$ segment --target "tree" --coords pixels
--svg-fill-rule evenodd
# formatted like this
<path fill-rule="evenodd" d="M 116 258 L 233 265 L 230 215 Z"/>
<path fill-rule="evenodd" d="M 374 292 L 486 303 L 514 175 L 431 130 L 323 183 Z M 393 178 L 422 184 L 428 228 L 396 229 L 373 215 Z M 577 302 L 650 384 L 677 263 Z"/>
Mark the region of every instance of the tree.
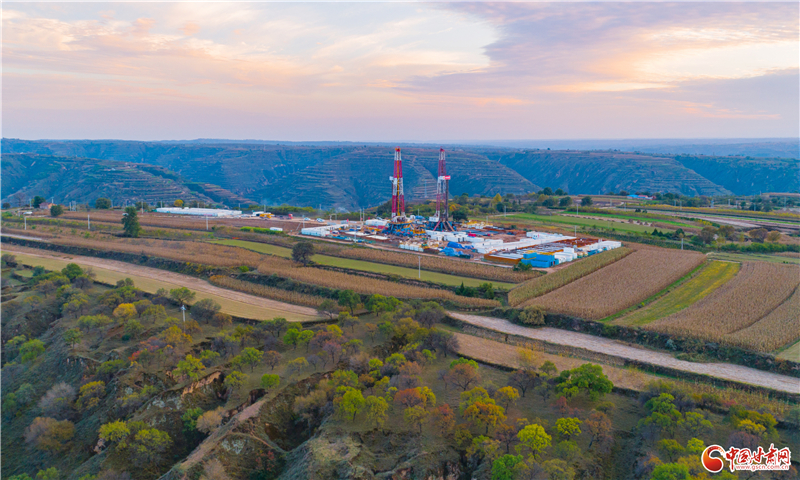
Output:
<path fill-rule="evenodd" d="M 598 412 L 593 412 L 585 422 L 586 426 L 591 438 L 589 446 L 590 448 L 596 441 L 600 444 L 605 444 L 611 440 L 612 424 L 609 418 L 604 413 Z"/>
<path fill-rule="evenodd" d="M 516 370 L 511 376 L 509 380 L 510 385 L 518 389 L 522 394 L 523 399 L 527 390 L 535 385 L 537 381 L 537 376 L 535 372 L 528 370 Z"/>
<path fill-rule="evenodd" d="M 276 339 L 281 336 L 281 333 L 286 329 L 288 325 L 288 321 L 284 318 L 280 317 L 276 317 L 271 320 L 264 322 L 264 326 Z M 298 327 L 294 326 L 292 327 L 296 329 Z"/>
<path fill-rule="evenodd" d="M 717 234 L 717 230 L 713 227 L 707 226 L 700 231 L 699 236 L 705 244 L 711 244 L 714 240 Z"/>
<path fill-rule="evenodd" d="M 564 207 L 568 207 L 572 205 L 573 203 L 572 198 L 568 196 L 566 196 L 559 199 L 559 206 Z"/>
<path fill-rule="evenodd" d="M 672 439 L 664 439 L 657 442 L 656 446 L 670 461 L 674 461 L 676 458 L 685 452 L 685 448 L 681 445 L 676 440 Z"/>
<path fill-rule="evenodd" d="M 559 418 L 556 422 L 555 426 L 556 430 L 560 435 L 568 440 L 570 440 L 572 436 L 580 435 L 581 431 L 579 426 L 583 423 L 579 419 L 571 417 L 565 418 Z"/>
<path fill-rule="evenodd" d="M 204 298 L 193 304 L 191 310 L 192 316 L 203 322 L 208 323 L 213 317 L 217 313 L 221 310 L 221 305 L 212 299 L 208 298 Z"/>
<path fill-rule="evenodd" d="M 543 363 L 539 370 L 548 376 L 553 376 L 556 372 L 557 374 L 557 369 L 554 363 L 553 362 L 548 360 Z"/>
<path fill-rule="evenodd" d="M 299 373 L 308 368 L 309 365 L 307 360 L 303 357 L 300 357 L 291 361 L 287 364 L 285 372 L 287 376 L 291 377 Z"/>
<path fill-rule="evenodd" d="M 251 367 L 251 372 L 253 371 L 255 366 L 262 360 L 263 352 L 255 348 L 251 347 L 247 347 L 242 351 L 238 357 L 242 365 L 247 365 Z"/>
<path fill-rule="evenodd" d="M 100 426 L 99 437 L 108 443 L 119 442 L 129 436 L 131 432 L 125 421 L 117 420 Z"/>
<path fill-rule="evenodd" d="M 771 242 L 777 242 L 781 237 L 781 232 L 779 231 L 770 231 L 766 237 L 766 241 Z"/>
<path fill-rule="evenodd" d="M 36 480 L 58 480 L 60 472 L 56 467 L 50 467 L 46 469 L 39 470 L 36 475 Z"/>
<path fill-rule="evenodd" d="M 42 341 L 37 339 L 33 339 L 22 344 L 19 350 L 20 354 L 20 358 L 23 363 L 27 363 L 36 359 L 40 355 L 45 352 L 45 347 Z"/>
<path fill-rule="evenodd" d="M 201 373 L 206 368 L 200 359 L 188 354 L 183 361 L 178 362 L 177 367 L 174 371 L 175 374 L 185 377 L 187 377 L 193 381 L 197 381 Z"/>
<path fill-rule="evenodd" d="M 199 416 L 196 422 L 196 427 L 198 431 L 205 433 L 210 433 L 220 425 L 223 419 L 224 410 L 221 407 L 216 409 L 208 411 Z"/>
<path fill-rule="evenodd" d="M 44 414 L 53 417 L 58 417 L 63 415 L 69 410 L 72 400 L 75 395 L 75 389 L 71 386 L 63 382 L 59 382 L 49 389 L 39 400 L 38 405 Z"/>
<path fill-rule="evenodd" d="M 748 236 L 754 240 L 760 242 L 764 242 L 768 235 L 768 231 L 763 228 L 758 228 L 748 232 Z"/>
<path fill-rule="evenodd" d="M 519 471 L 524 465 L 521 454 L 516 456 L 507 454 L 494 460 L 492 464 L 491 476 L 491 480 L 514 480 L 519 478 Z"/>
<path fill-rule="evenodd" d="M 33 208 L 39 208 L 41 204 L 46 202 L 46 200 L 43 196 L 36 195 L 32 200 L 32 204 Z"/>
<path fill-rule="evenodd" d="M 478 383 L 480 380 L 480 375 L 477 368 L 468 364 L 457 364 L 451 368 L 447 375 L 447 381 L 461 388 L 464 392 L 471 386 Z"/>
<path fill-rule="evenodd" d="M 265 390 L 269 390 L 276 387 L 280 384 L 280 377 L 275 374 L 264 374 L 261 378 L 261 385 Z"/>
<path fill-rule="evenodd" d="M 181 287 L 179 288 L 170 290 L 169 294 L 172 300 L 181 305 L 186 305 L 194 299 L 196 294 L 185 287 Z"/>
<path fill-rule="evenodd" d="M 64 210 L 63 206 L 59 205 L 52 205 L 50 208 L 50 215 L 53 217 L 57 217 L 63 214 Z"/>
<path fill-rule="evenodd" d="M 368 396 L 365 400 L 365 408 L 367 419 L 374 424 L 376 428 L 381 428 L 385 423 L 389 406 L 388 402 L 383 397 L 377 396 Z"/>
<path fill-rule="evenodd" d="M 268 351 L 264 353 L 264 361 L 266 365 L 270 366 L 272 371 L 279 363 L 281 359 L 281 354 L 276 351 Z"/>
<path fill-rule="evenodd" d="M 418 405 L 404 409 L 404 418 L 405 422 L 412 426 L 417 426 L 421 435 L 422 431 L 422 426 L 429 413 L 423 406 Z"/>
<path fill-rule="evenodd" d="M 100 400 L 105 394 L 106 383 L 102 381 L 96 381 L 85 384 L 79 389 L 79 396 L 76 402 L 77 407 L 82 410 L 87 410 L 96 406 L 99 404 Z"/>
<path fill-rule="evenodd" d="M 433 423 L 443 436 L 452 431 L 455 425 L 455 416 L 453 411 L 449 404 L 443 404 L 435 409 L 433 412 Z"/>
<path fill-rule="evenodd" d="M 586 393 L 592 401 L 596 401 L 607 393 L 611 392 L 613 388 L 613 384 L 603 372 L 601 366 L 586 363 L 575 369 L 562 371 L 558 378 L 558 390 L 568 398 L 570 398 L 581 393 Z"/>
<path fill-rule="evenodd" d="M 343 418 L 350 418 L 351 420 L 355 420 L 356 415 L 362 410 L 365 404 L 365 400 L 360 390 L 351 387 L 347 387 L 347 391 L 340 397 L 338 397 L 333 401 L 336 405 L 338 414 Z"/>
<path fill-rule="evenodd" d="M 110 209 L 112 205 L 112 204 L 110 199 L 101 197 L 101 198 L 96 199 L 95 204 L 95 208 L 98 209 Z"/>
<path fill-rule="evenodd" d="M 67 443 L 73 438 L 75 431 L 73 423 L 67 420 L 59 421 L 53 418 L 45 417 L 36 417 L 29 427 L 24 431 L 24 438 L 27 443 L 31 444 L 36 448 L 47 452 L 54 453 L 61 451 L 67 447 Z"/>
<path fill-rule="evenodd" d="M 81 342 L 83 335 L 81 331 L 77 328 L 73 328 L 65 331 L 63 335 L 64 341 L 72 348 L 77 344 Z"/>
<path fill-rule="evenodd" d="M 543 449 L 549 447 L 551 443 L 552 437 L 546 433 L 543 427 L 537 424 L 526 425 L 518 434 L 517 437 L 521 443 L 521 445 L 517 447 L 518 452 L 526 448 L 530 450 L 534 461 L 536 460 L 536 457 Z"/>
<path fill-rule="evenodd" d="M 589 196 L 583 196 L 581 200 L 581 206 L 588 207 L 592 205 L 593 203 L 593 201 L 591 197 Z"/>
<path fill-rule="evenodd" d="M 485 426 L 486 435 L 490 427 L 494 427 L 499 423 L 504 422 L 506 418 L 505 414 L 505 410 L 501 407 L 492 403 L 486 403 L 480 401 L 472 403 L 468 408 L 464 409 L 464 417 L 471 421 L 478 426 Z"/>
<path fill-rule="evenodd" d="M 128 237 L 137 238 L 141 231 L 141 227 L 139 223 L 136 207 L 131 206 L 126 208 L 121 220 L 123 227 L 124 235 Z"/>
<path fill-rule="evenodd" d="M 244 384 L 248 376 L 238 371 L 232 371 L 226 376 L 224 381 L 224 385 L 230 389 L 233 390 Z"/>
<path fill-rule="evenodd" d="M 299 337 L 300 332 L 296 326 L 292 326 L 286 333 L 283 337 L 283 342 L 288 345 L 293 345 L 296 350 L 296 348 L 298 343 Z"/>
<path fill-rule="evenodd" d="M 296 262 L 306 265 L 310 262 L 312 257 L 314 253 L 314 246 L 311 242 L 305 241 L 301 241 L 292 246 L 292 259 Z"/>
<path fill-rule="evenodd" d="M 138 431 L 135 435 L 130 447 L 133 454 L 134 458 L 154 466 L 161 458 L 161 454 L 171 445 L 172 441 L 168 433 L 154 428 L 145 428 Z"/>
<path fill-rule="evenodd" d="M 374 324 L 370 323 L 366 323 L 368 324 L 365 324 L 365 329 L 367 334 L 373 342 L 375 340 L 375 336 L 378 331 L 378 326 Z"/>
<path fill-rule="evenodd" d="M 319 305 L 319 310 L 328 316 L 329 319 L 333 319 L 335 315 L 339 312 L 338 303 L 331 299 L 326 299 Z"/>
<path fill-rule="evenodd" d="M 136 309 L 134 305 L 130 303 L 123 303 L 116 307 L 111 315 L 123 322 L 137 317 L 137 313 Z"/>
<path fill-rule="evenodd" d="M 60 271 L 61 273 L 67 277 L 71 281 L 80 276 L 84 274 L 83 269 L 78 265 L 74 263 L 70 263 Z"/>
<path fill-rule="evenodd" d="M 516 403 L 520 396 L 519 392 L 514 388 L 510 386 L 506 386 L 497 390 L 495 394 L 495 399 L 498 403 L 503 404 L 505 409 L 508 409 L 510 405 Z"/>
<path fill-rule="evenodd" d="M 173 206 L 176 207 L 180 208 L 184 206 L 184 201 L 180 199 L 178 199 L 173 202 Z"/>
<path fill-rule="evenodd" d="M 221 312 L 216 312 L 212 318 L 214 325 L 221 329 L 221 330 L 228 326 L 232 325 L 232 319 L 231 315 Z"/>
<path fill-rule="evenodd" d="M 651 475 L 651 480 L 689 480 L 692 478 L 689 472 L 688 465 L 681 463 L 663 463 L 665 464 L 656 465 Z"/>
<path fill-rule="evenodd" d="M 354 311 L 358 306 L 360 302 L 360 296 L 352 290 L 339 290 L 338 303 L 341 307 L 349 308 L 351 315 L 354 315 Z"/>
<path fill-rule="evenodd" d="M 167 316 L 165 308 L 161 305 L 152 305 L 145 309 L 142 313 L 140 318 L 144 321 L 148 322 L 153 323 L 164 320 Z"/>

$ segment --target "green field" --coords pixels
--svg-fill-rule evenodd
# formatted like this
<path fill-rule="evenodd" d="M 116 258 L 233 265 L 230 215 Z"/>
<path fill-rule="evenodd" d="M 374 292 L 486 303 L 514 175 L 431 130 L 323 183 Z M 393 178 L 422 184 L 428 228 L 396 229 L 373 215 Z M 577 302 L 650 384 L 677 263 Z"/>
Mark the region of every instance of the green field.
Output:
<path fill-rule="evenodd" d="M 351 259 L 322 255 L 313 255 L 312 260 L 318 264 L 323 265 L 384 274 L 394 275 L 452 286 L 459 286 L 462 282 L 466 286 L 475 287 L 490 281 L 422 270 L 419 278 L 417 269 Z M 261 253 L 274 255 L 288 258 L 291 257 L 291 249 L 283 247 L 255 242 L 240 240 L 216 240 L 211 243 L 241 247 Z M 515 284 L 499 282 L 492 282 L 495 287 L 507 289 L 513 288 Z"/>
<path fill-rule="evenodd" d="M 693 277 L 686 281 L 670 292 L 643 308 L 634 311 L 610 323 L 631 326 L 640 326 L 675 313 L 689 306 L 703 298 L 724 284 L 735 276 L 739 269 L 739 264 L 731 262 L 711 261 Z"/>
<path fill-rule="evenodd" d="M 515 220 L 522 221 L 530 221 L 547 224 L 558 224 L 565 227 L 574 226 L 600 228 L 612 228 L 618 231 L 625 232 L 650 233 L 655 227 L 625 223 L 604 221 L 597 219 L 589 219 L 557 215 L 550 216 L 524 213 L 513 214 L 501 218 L 505 221 L 511 221 Z"/>
<path fill-rule="evenodd" d="M 50 271 L 62 270 L 68 263 L 76 263 L 85 269 L 90 267 L 96 275 L 95 280 L 102 283 L 114 285 L 117 281 L 127 278 L 132 279 L 136 287 L 148 293 L 154 293 L 161 288 L 172 289 L 182 286 L 168 282 L 141 276 L 121 273 L 111 270 L 90 266 L 83 265 L 80 261 L 74 261 L 38 257 L 15 253 L 18 262 L 24 265 L 33 266 L 41 266 Z M 241 302 L 216 295 L 203 292 L 197 292 L 197 299 L 210 298 L 214 300 L 222 306 L 222 311 L 237 317 L 265 320 L 277 317 L 283 317 L 290 321 L 312 321 L 315 317 L 282 310 L 264 307 Z"/>
<path fill-rule="evenodd" d="M 626 215 L 621 212 L 617 213 L 588 213 L 585 215 L 619 219 L 624 220 L 632 219 L 634 220 L 651 223 L 659 223 L 671 225 L 681 228 L 686 227 L 696 227 L 698 226 L 689 221 L 676 221 L 674 217 L 664 218 L 657 218 L 645 217 L 634 215 Z"/>
<path fill-rule="evenodd" d="M 775 357 L 796 362 L 800 362 L 800 342 L 796 342 L 796 343 L 782 351 Z"/>
<path fill-rule="evenodd" d="M 725 261 L 737 262 L 756 261 L 777 263 L 800 264 L 800 258 L 785 257 L 777 255 L 750 253 L 739 253 L 717 252 L 709 253 L 709 258 Z"/>

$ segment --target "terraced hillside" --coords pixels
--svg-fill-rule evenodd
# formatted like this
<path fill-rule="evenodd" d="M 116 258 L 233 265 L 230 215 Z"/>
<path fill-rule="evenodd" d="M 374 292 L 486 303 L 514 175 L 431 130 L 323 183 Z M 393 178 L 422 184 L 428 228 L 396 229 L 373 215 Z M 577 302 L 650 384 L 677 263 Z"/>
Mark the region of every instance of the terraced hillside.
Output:
<path fill-rule="evenodd" d="M 104 160 L 31 154 L 3 154 L 2 167 L 2 188 L 5 195 L 4 200 L 16 205 L 15 192 L 23 191 L 25 200 L 34 195 L 41 195 L 47 198 L 55 197 L 57 201 L 64 203 L 74 200 L 80 202 L 91 202 L 100 197 L 110 198 L 115 204 L 125 201 L 145 201 L 153 205 L 159 201 L 171 202 L 178 198 L 188 201 L 196 200 L 209 203 L 233 204 L 247 200 L 215 185 L 187 181 L 181 176 L 162 167 Z"/>
<path fill-rule="evenodd" d="M 764 192 L 768 191 L 793 192 L 800 190 L 800 163 L 797 159 L 779 158 L 757 158 L 692 156 L 685 155 L 675 157 L 676 161 L 700 174 L 707 178 L 714 178 L 716 183 L 738 195 L 742 195 L 751 192 Z"/>
<path fill-rule="evenodd" d="M 534 150 L 522 152 L 487 152 L 488 157 L 494 159 L 518 172 L 533 183 L 564 189 L 570 192 L 590 194 L 599 194 L 611 191 L 617 192 L 621 190 L 660 192 L 678 192 L 688 195 L 718 195 L 731 194 L 729 190 L 683 165 L 672 157 L 618 152 L 594 152 Z"/>

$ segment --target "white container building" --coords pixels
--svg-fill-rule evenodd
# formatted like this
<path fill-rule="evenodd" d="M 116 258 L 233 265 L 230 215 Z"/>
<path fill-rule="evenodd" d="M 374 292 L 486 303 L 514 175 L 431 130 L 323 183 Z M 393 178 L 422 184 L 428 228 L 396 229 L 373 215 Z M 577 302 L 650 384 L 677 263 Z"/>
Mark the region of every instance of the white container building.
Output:
<path fill-rule="evenodd" d="M 241 216 L 243 211 L 237 210 L 216 209 L 198 208 L 165 207 L 161 208 L 157 208 L 156 212 L 161 213 L 196 216 L 211 217 L 228 217 Z"/>

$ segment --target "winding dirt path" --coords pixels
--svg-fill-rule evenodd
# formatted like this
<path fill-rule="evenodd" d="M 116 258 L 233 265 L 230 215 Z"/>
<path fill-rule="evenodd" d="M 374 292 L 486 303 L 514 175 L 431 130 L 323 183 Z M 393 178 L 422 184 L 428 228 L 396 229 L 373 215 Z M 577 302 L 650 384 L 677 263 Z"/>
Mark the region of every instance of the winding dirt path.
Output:
<path fill-rule="evenodd" d="M 177 287 L 182 286 L 194 291 L 217 296 L 247 305 L 294 314 L 302 320 L 316 318 L 320 315 L 315 309 L 282 302 L 218 287 L 200 279 L 190 276 L 153 268 L 130 264 L 123 262 L 92 257 L 62 254 L 47 254 L 40 250 L 17 246 L 3 245 L 3 251 L 56 260 L 69 260 L 84 265 L 109 270 L 123 274 L 144 277 L 171 284 Z"/>
<path fill-rule="evenodd" d="M 679 360 L 666 353 L 630 346 L 617 341 L 591 335 L 547 327 L 529 328 L 513 324 L 504 319 L 447 312 L 450 316 L 471 324 L 500 332 L 512 334 L 557 344 L 577 347 L 617 357 L 624 358 L 718 378 L 796 394 L 800 393 L 800 378 L 766 372 L 742 366 L 725 363 L 697 363 Z"/>

